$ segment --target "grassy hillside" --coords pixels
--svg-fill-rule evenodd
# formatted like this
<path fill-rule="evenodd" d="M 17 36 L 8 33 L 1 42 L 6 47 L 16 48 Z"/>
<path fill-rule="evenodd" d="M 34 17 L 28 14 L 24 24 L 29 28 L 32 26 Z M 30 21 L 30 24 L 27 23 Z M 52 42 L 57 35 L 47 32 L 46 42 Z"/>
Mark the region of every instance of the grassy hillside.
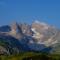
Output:
<path fill-rule="evenodd" d="M 48 58 L 47 55 L 39 53 L 29 52 L 24 52 L 26 53 L 22 53 L 18 55 L 16 55 L 4 56 L 1 55 L 0 58 L 0 60 L 32 60 L 30 59 L 34 60 L 45 59 L 46 58 L 47 59 Z M 43 57 L 44 57 L 44 58 L 43 59 Z"/>
<path fill-rule="evenodd" d="M 44 53 L 40 53 L 28 52 L 24 52 L 26 53 L 22 53 L 18 55 L 14 55 L 6 56 L 2 56 L 1 54 L 0 59 L 1 60 L 60 60 L 60 55 L 55 54 L 49 55 Z"/>

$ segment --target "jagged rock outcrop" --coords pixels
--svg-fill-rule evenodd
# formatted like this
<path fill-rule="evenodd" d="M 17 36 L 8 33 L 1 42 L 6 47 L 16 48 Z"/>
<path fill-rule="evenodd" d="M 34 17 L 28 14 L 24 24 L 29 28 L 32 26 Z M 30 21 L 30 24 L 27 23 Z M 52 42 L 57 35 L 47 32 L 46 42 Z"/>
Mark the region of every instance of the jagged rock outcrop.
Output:
<path fill-rule="evenodd" d="M 23 35 L 21 28 L 18 23 L 15 22 L 10 25 L 11 29 L 11 30 L 8 34 L 18 39 L 20 39 L 24 36 Z"/>
<path fill-rule="evenodd" d="M 0 46 L 0 55 L 6 55 L 10 53 L 6 50 L 7 49 L 2 46 Z"/>
<path fill-rule="evenodd" d="M 58 31 L 55 27 L 51 26 L 50 26 L 47 24 L 40 22 L 36 21 L 32 23 L 32 28 L 31 28 L 33 32 L 34 30 L 34 34 L 33 37 L 37 40 L 35 41 L 39 44 L 44 44 L 48 46 L 54 44 L 51 42 L 54 42 L 56 40 L 52 38 L 55 38 L 55 36 L 58 32 Z M 56 42 L 57 44 L 57 41 Z"/>
<path fill-rule="evenodd" d="M 60 33 L 59 29 L 58 29 L 53 26 L 49 26 L 48 24 L 37 21 L 36 21 L 31 24 L 33 25 L 30 25 L 25 23 L 21 24 L 23 23 L 17 23 L 15 22 L 10 25 L 8 25 L 0 27 L 0 41 L 5 41 L 3 42 L 9 44 L 6 46 L 6 44 L 4 46 L 0 47 L 0 50 L 3 51 L 3 53 L 0 53 L 1 54 L 5 53 L 6 51 L 10 53 L 8 54 L 14 53 L 18 53 L 22 51 L 50 51 L 52 49 L 54 52 L 57 45 L 58 47 L 60 43 Z M 2 50 L 1 49 L 2 47 Z"/>
<path fill-rule="evenodd" d="M 21 28 L 24 35 L 31 36 L 32 36 L 31 25 L 29 25 L 25 23 L 23 24 L 21 24 Z"/>

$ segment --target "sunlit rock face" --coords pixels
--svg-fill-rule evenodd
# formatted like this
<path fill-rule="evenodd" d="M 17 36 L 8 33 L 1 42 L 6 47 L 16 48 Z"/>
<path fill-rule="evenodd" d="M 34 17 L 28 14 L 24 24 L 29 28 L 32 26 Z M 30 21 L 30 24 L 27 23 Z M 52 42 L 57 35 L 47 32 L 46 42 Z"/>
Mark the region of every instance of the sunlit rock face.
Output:
<path fill-rule="evenodd" d="M 32 28 L 31 29 L 34 33 L 32 37 L 35 38 L 37 43 L 40 44 L 45 44 L 47 46 L 51 45 L 58 42 L 59 41 L 55 41 L 54 38 L 57 33 L 58 32 L 56 28 L 52 26 L 49 26 L 48 24 L 37 21 L 36 21 L 32 23 Z"/>
<path fill-rule="evenodd" d="M 10 30 L 9 34 L 10 35 L 18 39 L 22 38 L 23 36 L 22 31 L 19 25 L 15 22 L 10 25 L 11 28 L 11 32 Z"/>

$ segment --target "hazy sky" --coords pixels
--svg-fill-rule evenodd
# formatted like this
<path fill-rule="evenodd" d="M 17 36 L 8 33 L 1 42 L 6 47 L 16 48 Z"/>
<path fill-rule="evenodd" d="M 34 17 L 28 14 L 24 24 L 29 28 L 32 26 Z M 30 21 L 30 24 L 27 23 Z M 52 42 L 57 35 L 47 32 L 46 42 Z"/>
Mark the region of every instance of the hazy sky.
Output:
<path fill-rule="evenodd" d="M 58 27 L 60 27 L 60 0 L 0 0 L 0 25 L 10 24 L 10 23 L 14 21 L 21 22 L 25 22 L 30 23 L 34 20 L 37 20 L 48 23 L 49 24 L 54 25 Z"/>

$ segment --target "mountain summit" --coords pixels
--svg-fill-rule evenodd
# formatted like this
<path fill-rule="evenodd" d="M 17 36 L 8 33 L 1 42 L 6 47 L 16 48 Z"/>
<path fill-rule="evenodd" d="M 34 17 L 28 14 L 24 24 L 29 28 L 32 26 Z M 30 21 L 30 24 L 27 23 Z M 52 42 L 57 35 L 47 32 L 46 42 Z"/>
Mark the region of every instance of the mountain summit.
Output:
<path fill-rule="evenodd" d="M 46 51 L 44 52 L 48 51 L 46 52 L 50 51 L 51 48 L 53 49 L 51 51 L 55 51 L 56 46 L 60 46 L 58 44 L 60 41 L 60 30 L 59 30 L 56 28 L 45 23 L 37 21 L 35 21 L 30 25 L 29 25 L 25 23 L 19 23 L 21 24 L 16 23 L 16 22 L 10 25 L 2 26 L 0 28 L 0 42 L 2 42 L 2 39 L 4 44 L 5 42 L 5 44 L 2 48 L 2 51 L 6 52 L 10 51 L 11 54 L 11 50 L 16 52 L 25 51 Z M 7 45 L 5 49 L 5 47 L 6 43 L 7 43 L 9 47 L 7 49 Z M 1 44 L 0 45 L 3 46 Z M 4 49 L 6 50 L 3 50 Z"/>

